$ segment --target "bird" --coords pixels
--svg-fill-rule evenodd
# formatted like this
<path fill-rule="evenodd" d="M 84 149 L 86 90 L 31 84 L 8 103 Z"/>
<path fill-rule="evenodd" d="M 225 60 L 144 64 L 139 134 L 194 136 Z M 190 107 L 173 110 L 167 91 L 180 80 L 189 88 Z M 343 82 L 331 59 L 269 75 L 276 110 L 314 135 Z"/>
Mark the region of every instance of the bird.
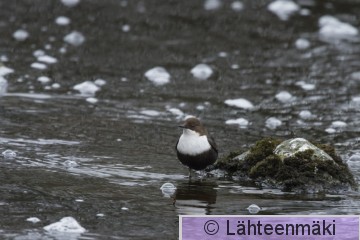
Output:
<path fill-rule="evenodd" d="M 181 163 L 189 168 L 189 178 L 191 178 L 191 169 L 198 171 L 204 169 L 215 162 L 218 156 L 218 150 L 214 138 L 209 135 L 206 129 L 200 121 L 200 120 L 195 117 L 190 117 L 185 120 L 184 124 L 179 126 L 183 131 L 181 135 L 176 144 L 176 150 L 178 159 Z"/>

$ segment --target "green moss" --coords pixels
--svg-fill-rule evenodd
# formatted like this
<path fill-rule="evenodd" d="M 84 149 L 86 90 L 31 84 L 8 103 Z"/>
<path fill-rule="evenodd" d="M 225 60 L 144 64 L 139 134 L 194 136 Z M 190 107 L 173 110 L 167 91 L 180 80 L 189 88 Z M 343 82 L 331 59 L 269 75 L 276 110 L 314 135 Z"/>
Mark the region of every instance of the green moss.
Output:
<path fill-rule="evenodd" d="M 277 173 L 281 165 L 283 164 L 279 157 L 273 154 L 263 160 L 259 162 L 257 162 L 255 166 L 251 167 L 249 174 L 248 174 L 250 178 L 255 178 L 268 177 L 273 178 Z"/>

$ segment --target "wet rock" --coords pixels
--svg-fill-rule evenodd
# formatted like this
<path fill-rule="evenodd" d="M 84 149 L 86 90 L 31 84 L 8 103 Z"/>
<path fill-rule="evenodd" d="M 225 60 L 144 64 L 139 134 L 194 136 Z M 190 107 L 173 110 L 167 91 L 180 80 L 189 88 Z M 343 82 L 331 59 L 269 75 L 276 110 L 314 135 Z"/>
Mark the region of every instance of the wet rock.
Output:
<path fill-rule="evenodd" d="M 262 187 L 269 187 L 278 188 L 284 191 L 290 191 L 311 193 L 324 192 L 336 192 L 353 189 L 357 188 L 354 178 L 348 167 L 336 153 L 334 148 L 328 145 L 311 143 L 305 139 L 301 138 L 296 138 L 283 141 L 271 138 L 266 138 L 257 142 L 248 150 L 243 150 L 236 152 L 232 152 L 227 156 L 219 160 L 215 163 L 214 168 L 224 170 L 229 176 L 237 176 L 244 180 L 245 179 L 256 182 Z"/>

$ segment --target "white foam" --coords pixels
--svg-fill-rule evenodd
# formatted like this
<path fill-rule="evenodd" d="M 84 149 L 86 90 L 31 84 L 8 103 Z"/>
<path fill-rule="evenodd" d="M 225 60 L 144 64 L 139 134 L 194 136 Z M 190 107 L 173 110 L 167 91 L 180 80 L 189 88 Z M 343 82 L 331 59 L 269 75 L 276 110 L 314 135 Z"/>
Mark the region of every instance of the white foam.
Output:
<path fill-rule="evenodd" d="M 225 104 L 229 106 L 231 106 L 244 109 L 250 109 L 254 108 L 254 106 L 251 102 L 246 99 L 242 98 L 237 98 L 239 99 L 231 99 L 225 100 Z"/>
<path fill-rule="evenodd" d="M 79 91 L 81 95 L 88 96 L 94 96 L 96 92 L 100 90 L 100 89 L 97 85 L 90 81 L 86 81 L 84 82 L 83 82 L 74 86 L 73 89 Z"/>
<path fill-rule="evenodd" d="M 100 86 L 104 86 L 106 84 L 106 80 L 101 79 L 97 79 L 93 82 L 97 85 Z"/>
<path fill-rule="evenodd" d="M 47 67 L 45 64 L 37 62 L 35 62 L 31 64 L 31 67 L 39 70 L 45 70 Z"/>
<path fill-rule="evenodd" d="M 49 83 L 51 80 L 49 77 L 45 76 L 41 76 L 37 78 L 37 81 L 41 82 L 43 84 Z"/>
<path fill-rule="evenodd" d="M 81 33 L 77 31 L 74 31 L 65 36 L 63 40 L 67 43 L 77 47 L 78 46 L 82 45 L 85 41 L 85 38 L 82 33 Z"/>
<path fill-rule="evenodd" d="M 300 38 L 296 40 L 295 45 L 297 49 L 302 50 L 308 49 L 311 45 L 309 40 L 302 38 Z"/>
<path fill-rule="evenodd" d="M 55 19 L 55 23 L 61 26 L 65 26 L 70 24 L 71 20 L 67 17 L 63 16 L 60 16 Z"/>
<path fill-rule="evenodd" d="M 37 223 L 41 221 L 39 218 L 35 217 L 30 217 L 25 220 L 33 223 Z"/>
<path fill-rule="evenodd" d="M 80 0 L 61 0 L 61 1 L 65 6 L 69 7 L 73 7 L 80 3 Z"/>
<path fill-rule="evenodd" d="M 231 3 L 231 9 L 238 12 L 243 10 L 244 8 L 244 4 L 240 1 L 235 1 Z"/>
<path fill-rule="evenodd" d="M 248 127 L 249 123 L 249 121 L 243 118 L 240 118 L 236 119 L 230 119 L 225 122 L 226 124 L 233 125 L 237 125 L 241 128 L 245 128 Z"/>
<path fill-rule="evenodd" d="M 291 102 L 296 98 L 288 92 L 286 91 L 282 91 L 277 94 L 276 94 L 275 98 L 279 101 L 283 103 L 286 103 Z"/>
<path fill-rule="evenodd" d="M 267 119 L 265 123 L 265 126 L 270 129 L 273 130 L 277 128 L 282 125 L 282 121 L 275 117 L 271 117 Z"/>
<path fill-rule="evenodd" d="M 300 10 L 300 8 L 297 4 L 290 0 L 276 0 L 268 5 L 268 10 L 272 12 L 276 15 L 278 16 L 278 18 L 284 21 L 288 20 L 291 15 Z"/>
<path fill-rule="evenodd" d="M 25 30 L 21 29 L 18 30 L 13 33 L 13 38 L 14 38 L 18 41 L 24 41 L 29 37 L 29 33 Z"/>
<path fill-rule="evenodd" d="M 8 86 L 8 82 L 7 81 L 4 77 L 0 76 L 0 96 L 4 95 L 7 91 Z"/>
<path fill-rule="evenodd" d="M 92 104 L 96 104 L 98 101 L 98 99 L 93 97 L 88 97 L 90 98 L 86 98 L 86 101 Z"/>
<path fill-rule="evenodd" d="M 222 2 L 219 0 L 205 0 L 204 5 L 204 9 L 207 10 L 214 10 L 218 9 L 222 6 Z"/>
<path fill-rule="evenodd" d="M 5 76 L 9 74 L 14 72 L 14 70 L 5 66 L 1 65 L 0 68 L 0 76 Z"/>
<path fill-rule="evenodd" d="M 147 79 L 153 83 L 158 86 L 164 85 L 170 82 L 170 78 L 171 78 L 170 74 L 167 72 L 165 68 L 161 67 L 155 67 L 146 71 L 144 75 Z"/>
<path fill-rule="evenodd" d="M 319 33 L 326 38 L 340 38 L 340 39 L 358 35 L 358 29 L 348 23 L 345 23 L 332 16 L 327 15 L 321 17 L 318 22 L 320 27 Z"/>
<path fill-rule="evenodd" d="M 209 65 L 205 64 L 201 63 L 203 64 L 199 64 L 192 68 L 190 72 L 196 78 L 200 80 L 204 80 L 208 79 L 213 73 L 213 71 L 212 69 Z"/>
<path fill-rule="evenodd" d="M 53 232 L 72 233 L 82 233 L 86 232 L 86 229 L 81 226 L 73 217 L 64 217 L 58 222 L 53 223 L 44 227 L 44 231 L 45 230 L 49 232 Z"/>
<path fill-rule="evenodd" d="M 51 56 L 46 55 L 42 55 L 42 56 L 37 57 L 37 59 L 39 62 L 43 62 L 48 64 L 52 64 L 57 63 L 58 60 L 55 58 Z"/>

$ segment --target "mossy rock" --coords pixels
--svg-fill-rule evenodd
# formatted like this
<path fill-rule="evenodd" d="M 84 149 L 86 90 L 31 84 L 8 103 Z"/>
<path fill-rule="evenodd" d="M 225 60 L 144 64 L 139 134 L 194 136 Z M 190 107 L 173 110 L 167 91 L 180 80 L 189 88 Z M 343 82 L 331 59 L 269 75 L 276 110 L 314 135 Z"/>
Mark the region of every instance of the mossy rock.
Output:
<path fill-rule="evenodd" d="M 351 172 L 348 167 L 336 153 L 335 149 L 331 145 L 317 144 L 313 144 L 306 140 L 301 138 L 291 139 L 284 141 L 278 139 L 266 138 L 257 142 L 247 151 L 241 151 L 233 152 L 215 163 L 215 169 L 221 169 L 225 171 L 230 175 L 245 175 L 257 182 L 272 182 L 274 186 L 285 191 L 320 192 L 337 192 L 342 190 L 357 189 L 357 185 Z"/>

